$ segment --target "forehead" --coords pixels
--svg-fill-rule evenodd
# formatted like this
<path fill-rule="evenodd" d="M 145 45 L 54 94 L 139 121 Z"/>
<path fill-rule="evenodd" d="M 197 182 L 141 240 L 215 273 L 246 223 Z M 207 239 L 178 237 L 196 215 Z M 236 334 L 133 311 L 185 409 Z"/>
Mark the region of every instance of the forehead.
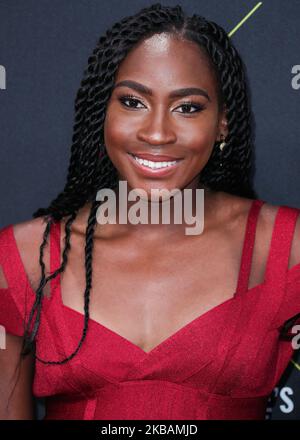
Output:
<path fill-rule="evenodd" d="M 171 90 L 183 86 L 200 86 L 205 87 L 212 92 L 216 88 L 215 76 L 210 63 L 204 51 L 196 43 L 180 39 L 162 32 L 153 36 L 141 42 L 130 51 L 121 63 L 116 75 L 115 82 L 125 79 L 131 79 L 136 80 L 154 89 L 167 90 Z"/>

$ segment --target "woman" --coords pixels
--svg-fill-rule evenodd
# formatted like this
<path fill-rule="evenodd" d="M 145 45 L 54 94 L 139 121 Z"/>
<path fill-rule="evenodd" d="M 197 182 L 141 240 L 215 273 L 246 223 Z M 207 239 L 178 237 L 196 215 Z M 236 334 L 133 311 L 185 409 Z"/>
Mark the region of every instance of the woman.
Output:
<path fill-rule="evenodd" d="M 199 16 L 186 17 L 180 6 L 168 7 L 155 4 L 114 25 L 99 41 L 91 57 L 76 98 L 74 134 L 66 186 L 48 208 L 39 209 L 32 220 L 3 228 L 0 235 L 1 248 L 0 265 L 1 269 L 0 322 L 7 331 L 7 349 L 0 353 L 0 381 L 3 398 L 1 418 L 34 418 L 32 396 L 46 398 L 46 419 L 262 419 L 264 415 L 268 396 L 279 380 L 294 352 L 286 323 L 295 323 L 300 310 L 300 276 L 299 209 L 272 205 L 257 199 L 250 182 L 252 150 L 250 113 L 243 63 L 222 27 Z M 96 220 L 101 201 L 97 199 L 98 190 L 105 188 L 113 189 L 118 195 L 120 182 L 127 182 L 128 190 L 137 189 L 149 199 L 152 190 L 190 189 L 195 212 L 197 189 L 204 194 L 204 228 L 201 234 L 186 235 L 184 222 L 134 224 L 121 222 L 101 224 Z M 171 196 L 171 208 L 174 212 L 174 200 Z"/>

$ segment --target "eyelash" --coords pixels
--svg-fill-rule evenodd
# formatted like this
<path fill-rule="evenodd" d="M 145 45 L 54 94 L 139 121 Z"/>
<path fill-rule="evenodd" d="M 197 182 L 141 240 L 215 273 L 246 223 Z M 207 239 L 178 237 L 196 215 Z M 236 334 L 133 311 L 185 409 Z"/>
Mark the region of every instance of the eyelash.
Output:
<path fill-rule="evenodd" d="M 205 105 L 204 107 L 203 105 L 193 101 L 187 101 L 183 103 L 178 107 L 187 106 L 191 106 L 196 108 L 198 110 L 196 110 L 192 112 L 179 112 L 186 115 L 191 115 L 195 113 L 197 113 L 205 109 Z M 133 95 L 128 94 L 120 97 L 119 100 L 125 107 L 129 108 L 131 107 L 129 106 L 124 103 L 128 100 L 135 101 L 142 103 L 138 98 Z M 138 108 L 134 108 L 132 106 L 131 109 L 135 110 Z"/>

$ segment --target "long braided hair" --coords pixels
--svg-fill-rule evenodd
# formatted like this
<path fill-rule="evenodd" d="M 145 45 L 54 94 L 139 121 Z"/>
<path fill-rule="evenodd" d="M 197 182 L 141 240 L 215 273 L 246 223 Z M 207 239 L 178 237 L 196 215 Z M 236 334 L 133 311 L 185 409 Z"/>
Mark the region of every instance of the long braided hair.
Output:
<path fill-rule="evenodd" d="M 80 208 L 87 202 L 91 202 L 91 207 L 87 223 L 85 239 L 85 259 L 86 287 L 84 293 L 84 326 L 81 338 L 75 351 L 64 359 L 45 360 L 35 356 L 40 362 L 47 364 L 62 364 L 73 358 L 80 348 L 87 334 L 89 318 L 89 301 L 92 282 L 92 265 L 93 237 L 96 221 L 96 211 L 102 202 L 96 200 L 96 192 L 102 188 L 115 188 L 119 182 L 117 172 L 106 152 L 103 131 L 106 106 L 111 94 L 117 69 L 121 62 L 136 44 L 157 33 L 164 32 L 196 43 L 205 51 L 217 75 L 220 97 L 226 106 L 229 135 L 226 140 L 227 144 L 222 156 L 223 167 L 219 169 L 221 151 L 215 143 L 210 159 L 200 174 L 201 182 L 211 189 L 226 191 L 232 194 L 254 198 L 255 193 L 251 186 L 250 179 L 252 146 L 251 135 L 251 119 L 244 68 L 239 55 L 223 28 L 199 15 L 186 16 L 180 6 L 168 7 L 156 3 L 151 6 L 140 10 L 137 14 L 127 17 L 116 23 L 100 38 L 88 62 L 75 102 L 75 118 L 70 160 L 65 188 L 50 204 L 47 208 L 40 208 L 33 214 L 34 218 L 44 216 L 46 225 L 40 251 L 41 279 L 25 330 L 22 357 L 34 350 L 35 339 L 39 326 L 43 295 L 43 289 L 48 281 L 64 271 L 68 260 L 71 226 Z M 55 222 L 59 222 L 63 217 L 67 218 L 65 225 L 65 242 L 61 266 L 46 278 L 43 259 L 44 249 L 47 243 L 51 225 Z"/>

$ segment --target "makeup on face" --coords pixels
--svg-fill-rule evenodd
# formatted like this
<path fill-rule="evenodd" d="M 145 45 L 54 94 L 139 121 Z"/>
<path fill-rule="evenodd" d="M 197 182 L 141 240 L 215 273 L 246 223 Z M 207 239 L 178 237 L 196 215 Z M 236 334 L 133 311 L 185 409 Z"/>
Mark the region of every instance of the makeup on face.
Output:
<path fill-rule="evenodd" d="M 119 178 L 128 181 L 130 188 L 138 187 L 147 190 L 156 187 L 169 189 L 174 187 L 183 189 L 188 184 L 197 187 L 199 174 L 208 161 L 218 134 L 219 111 L 215 79 L 211 72 L 211 67 L 205 56 L 196 44 L 167 37 L 161 42 L 155 35 L 129 52 L 119 67 L 115 80 L 111 99 L 108 106 L 105 122 L 105 141 L 108 154 L 118 172 Z"/>

